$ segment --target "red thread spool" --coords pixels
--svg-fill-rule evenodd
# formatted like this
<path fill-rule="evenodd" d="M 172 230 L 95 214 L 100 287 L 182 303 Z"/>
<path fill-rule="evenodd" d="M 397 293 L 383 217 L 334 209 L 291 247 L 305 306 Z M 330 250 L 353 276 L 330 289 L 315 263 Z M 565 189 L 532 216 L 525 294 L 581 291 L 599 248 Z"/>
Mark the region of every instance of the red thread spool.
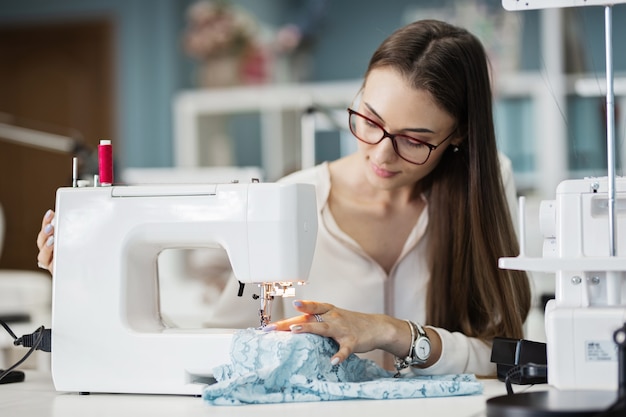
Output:
<path fill-rule="evenodd" d="M 99 175 L 99 180 L 101 185 L 113 185 L 113 157 L 111 141 L 109 140 L 101 140 L 98 146 Z"/>

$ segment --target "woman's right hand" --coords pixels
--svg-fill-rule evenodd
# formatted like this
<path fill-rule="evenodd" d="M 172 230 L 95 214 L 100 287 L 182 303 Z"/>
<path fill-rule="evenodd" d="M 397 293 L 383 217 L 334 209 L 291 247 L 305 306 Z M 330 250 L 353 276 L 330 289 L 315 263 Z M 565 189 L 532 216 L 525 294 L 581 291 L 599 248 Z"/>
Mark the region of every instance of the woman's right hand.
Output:
<path fill-rule="evenodd" d="M 43 217 L 41 229 L 37 237 L 37 244 L 39 251 L 37 258 L 38 266 L 43 269 L 48 270 L 51 274 L 53 271 L 53 264 L 54 238 L 54 227 L 53 222 L 55 214 L 53 210 L 48 210 Z"/>

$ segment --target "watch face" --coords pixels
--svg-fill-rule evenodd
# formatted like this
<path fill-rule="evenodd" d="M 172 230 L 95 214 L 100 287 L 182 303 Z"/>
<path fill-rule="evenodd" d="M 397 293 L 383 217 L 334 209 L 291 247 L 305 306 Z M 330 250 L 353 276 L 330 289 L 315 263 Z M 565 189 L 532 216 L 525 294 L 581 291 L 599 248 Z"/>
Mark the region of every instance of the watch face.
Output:
<path fill-rule="evenodd" d="M 420 361 L 425 361 L 429 358 L 431 349 L 430 341 L 426 337 L 422 337 L 417 340 L 415 347 L 415 355 Z"/>

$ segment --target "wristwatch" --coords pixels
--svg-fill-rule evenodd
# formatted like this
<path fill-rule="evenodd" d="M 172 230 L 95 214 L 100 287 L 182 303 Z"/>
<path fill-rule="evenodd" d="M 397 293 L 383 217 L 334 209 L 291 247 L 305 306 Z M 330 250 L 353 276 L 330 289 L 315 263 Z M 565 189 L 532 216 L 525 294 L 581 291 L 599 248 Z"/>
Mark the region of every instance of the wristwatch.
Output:
<path fill-rule="evenodd" d="M 430 356 L 431 350 L 431 344 L 428 336 L 423 327 L 419 324 L 409 320 L 406 320 L 410 328 L 412 341 L 408 355 L 404 358 L 395 357 L 395 367 L 397 371 L 395 376 L 398 377 L 401 370 L 413 365 L 421 365 L 427 362 Z"/>
<path fill-rule="evenodd" d="M 427 334 L 422 326 L 418 323 L 411 322 L 411 325 L 415 326 L 417 337 L 414 339 L 412 348 L 413 350 L 413 357 L 410 365 L 419 365 L 423 364 L 427 362 L 430 356 L 431 352 L 431 345 L 430 340 Z"/>

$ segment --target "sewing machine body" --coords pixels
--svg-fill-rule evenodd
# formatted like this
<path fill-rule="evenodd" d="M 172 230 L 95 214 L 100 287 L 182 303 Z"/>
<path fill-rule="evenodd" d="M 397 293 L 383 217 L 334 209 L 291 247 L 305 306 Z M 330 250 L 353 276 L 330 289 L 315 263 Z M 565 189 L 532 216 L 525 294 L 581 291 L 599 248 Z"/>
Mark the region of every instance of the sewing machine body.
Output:
<path fill-rule="evenodd" d="M 173 394 L 200 395 L 214 367 L 227 362 L 233 329 L 191 329 L 167 328 L 160 315 L 157 257 L 166 248 L 193 248 L 219 245 L 227 250 L 236 278 L 246 284 L 303 282 L 307 278 L 313 255 L 317 231 L 317 218 L 314 186 L 306 184 L 249 183 L 237 184 L 126 186 L 58 189 L 56 201 L 52 328 L 52 377 L 58 391 Z"/>
<path fill-rule="evenodd" d="M 555 273 L 555 299 L 548 302 L 545 313 L 548 368 L 548 383 L 560 389 L 617 390 L 617 348 L 612 334 L 626 322 L 626 304 L 622 295 L 624 276 L 626 269 L 626 178 L 616 178 L 615 208 L 616 256 L 609 256 L 609 235 L 607 177 L 564 181 L 557 188 L 556 199 L 542 202 L 540 209 L 540 228 L 544 237 L 543 258 L 531 258 L 521 255 L 515 258 L 500 258 L 500 268 Z"/>

